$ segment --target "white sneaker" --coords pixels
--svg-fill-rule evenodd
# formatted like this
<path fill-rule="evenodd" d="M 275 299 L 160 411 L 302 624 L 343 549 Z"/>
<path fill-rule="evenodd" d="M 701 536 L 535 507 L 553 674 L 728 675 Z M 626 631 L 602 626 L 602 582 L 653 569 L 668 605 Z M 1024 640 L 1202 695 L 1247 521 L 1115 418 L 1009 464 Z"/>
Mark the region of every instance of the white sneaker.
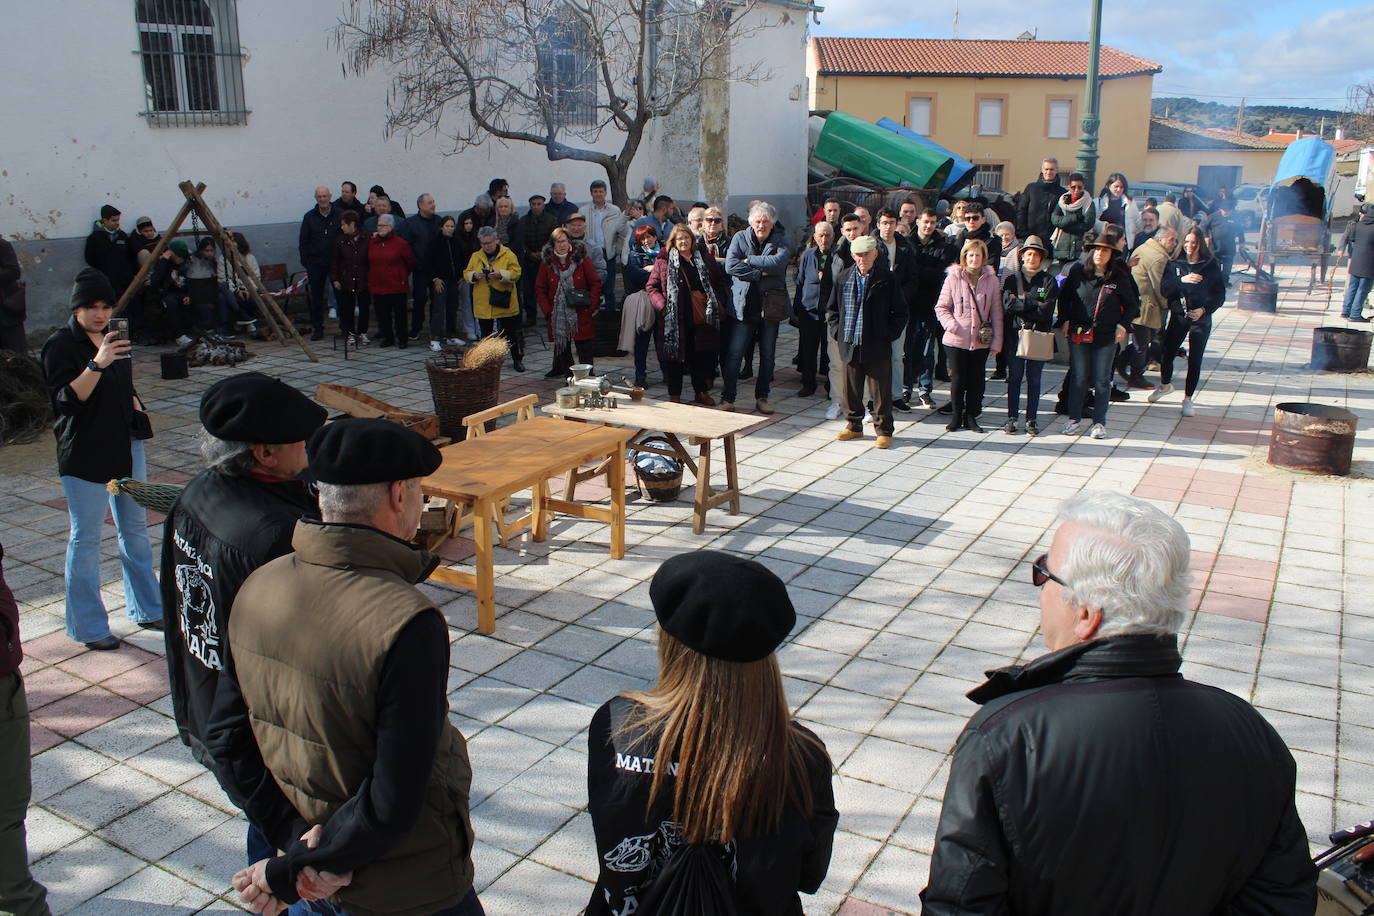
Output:
<path fill-rule="evenodd" d="M 1105 439 L 1106 433 L 1104 424 L 1093 424 L 1090 430 L 1090 438 L 1100 440 Z"/>
<path fill-rule="evenodd" d="M 432 340 L 430 343 L 430 347 L 431 351 L 438 352 L 442 350 L 443 346 L 442 342 L 438 340 Z"/>
<path fill-rule="evenodd" d="M 1063 427 L 1062 434 L 1071 436 L 1076 435 L 1081 431 L 1083 424 L 1081 420 L 1071 420 Z"/>
<path fill-rule="evenodd" d="M 177 346 L 186 346 L 192 343 L 192 338 L 184 334 L 179 336 L 176 340 Z"/>
<path fill-rule="evenodd" d="M 452 347 L 463 346 L 467 346 L 469 342 L 465 339 L 461 337 L 455 337 L 446 339 L 446 345 Z"/>
<path fill-rule="evenodd" d="M 836 420 L 841 418 L 844 412 L 840 404 L 832 401 L 827 408 L 825 415 L 826 420 Z"/>
<path fill-rule="evenodd" d="M 1185 417 L 1191 417 L 1195 414 L 1193 403 L 1191 398 L 1184 398 L 1182 404 L 1182 415 Z"/>
<path fill-rule="evenodd" d="M 330 308 L 328 311 L 328 319 L 337 319 L 337 312 L 335 308 Z"/>
<path fill-rule="evenodd" d="M 1147 402 L 1151 403 L 1155 403 L 1164 396 L 1172 392 L 1175 388 L 1170 384 L 1161 384 L 1148 394 L 1147 398 Z"/>
<path fill-rule="evenodd" d="M 355 345 L 360 347 L 369 345 L 371 342 L 368 336 L 364 333 L 355 335 Z"/>

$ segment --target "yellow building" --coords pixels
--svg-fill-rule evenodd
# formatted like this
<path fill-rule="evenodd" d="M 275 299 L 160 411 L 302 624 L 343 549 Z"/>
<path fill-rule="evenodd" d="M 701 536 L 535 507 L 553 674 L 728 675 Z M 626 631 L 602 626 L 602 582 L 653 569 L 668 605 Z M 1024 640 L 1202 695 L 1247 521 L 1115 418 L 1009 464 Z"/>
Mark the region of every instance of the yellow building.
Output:
<path fill-rule="evenodd" d="M 1270 184 L 1287 143 L 1228 130 L 1203 128 L 1172 120 L 1153 118 L 1150 123 L 1148 150 L 1145 175 L 1149 181 L 1195 184 L 1206 192 L 1222 186 L 1232 188 L 1243 183 Z"/>
<path fill-rule="evenodd" d="M 1078 150 L 1088 49 L 1087 42 L 1012 40 L 882 39 L 821 37 L 812 39 L 807 63 L 812 109 L 839 110 L 870 121 L 889 117 L 977 165 L 979 185 L 1016 191 L 1038 177 L 1041 158 L 1056 157 L 1065 173 L 1073 170 Z M 1098 179 L 1115 170 L 1135 178 L 1145 176 L 1153 75 L 1162 69 L 1158 64 L 1104 45 L 1100 57 L 1101 90 Z"/>

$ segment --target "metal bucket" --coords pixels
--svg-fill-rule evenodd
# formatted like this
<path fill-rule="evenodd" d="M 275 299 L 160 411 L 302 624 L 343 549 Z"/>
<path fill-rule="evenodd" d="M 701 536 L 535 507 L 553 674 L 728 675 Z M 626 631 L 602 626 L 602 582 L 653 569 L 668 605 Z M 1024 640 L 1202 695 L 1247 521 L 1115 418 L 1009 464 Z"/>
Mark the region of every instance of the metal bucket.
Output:
<path fill-rule="evenodd" d="M 1275 313 L 1277 309 L 1277 302 L 1278 290 L 1277 282 L 1266 277 L 1254 277 L 1240 281 L 1237 305 L 1242 310 Z"/>
<path fill-rule="evenodd" d="M 1374 335 L 1367 331 L 1341 327 L 1319 327 L 1314 329 L 1311 353 L 1311 368 L 1317 371 L 1333 371 L 1342 372 L 1363 371 L 1368 367 L 1371 345 Z"/>
<path fill-rule="evenodd" d="M 188 375 L 188 360 L 186 355 L 182 353 L 167 353 L 160 356 L 161 378 L 165 380 L 173 380 L 186 379 Z"/>
<path fill-rule="evenodd" d="M 565 387 L 557 390 L 556 395 L 556 405 L 560 408 L 577 408 L 580 404 L 580 389 L 573 387 Z"/>
<path fill-rule="evenodd" d="M 1290 470 L 1319 474 L 1344 475 L 1350 472 L 1358 418 L 1351 412 L 1338 407 L 1300 402 L 1284 402 L 1276 405 L 1268 457 L 1268 464 Z"/>

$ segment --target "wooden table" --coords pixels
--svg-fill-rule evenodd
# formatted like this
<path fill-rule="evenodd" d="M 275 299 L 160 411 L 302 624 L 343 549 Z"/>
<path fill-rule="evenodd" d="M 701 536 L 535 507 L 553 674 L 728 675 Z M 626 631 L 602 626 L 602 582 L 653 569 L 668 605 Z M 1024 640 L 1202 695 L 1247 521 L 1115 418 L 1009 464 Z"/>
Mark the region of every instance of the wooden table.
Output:
<path fill-rule="evenodd" d="M 561 408 L 551 404 L 539 408 L 550 415 L 636 429 L 629 446 L 635 449 L 679 458 L 694 474 L 696 481 L 693 527 L 694 533 L 703 534 L 707 511 L 728 501 L 730 514 L 738 514 L 740 506 L 735 440 L 735 435 L 764 421 L 760 417 L 714 409 L 702 406 L 646 399 L 635 401 L 617 396 L 617 408 Z M 722 439 L 727 488 L 716 493 L 711 486 L 711 442 L 716 439 Z M 671 445 L 668 449 L 642 443 L 656 433 L 662 433 Z M 577 481 L 595 475 L 596 471 L 570 475 L 567 497 L 572 498 L 572 487 Z M 688 437 L 688 444 L 699 445 L 698 459 L 694 461 L 680 437 Z"/>
<path fill-rule="evenodd" d="M 439 566 L 431 575 L 431 580 L 476 591 L 479 633 L 490 634 L 495 631 L 493 555 L 493 507 L 506 497 L 527 489 L 532 490 L 531 512 L 506 528 L 511 531 L 529 526 L 534 541 L 546 540 L 549 520 L 557 513 L 606 522 L 611 525 L 610 554 L 615 560 L 624 556 L 624 470 L 626 443 L 634 434 L 628 430 L 576 423 L 554 418 L 538 417 L 442 448 L 443 464 L 420 484 L 425 494 L 448 498 L 471 508 L 476 552 L 474 573 Z M 571 497 L 560 499 L 549 498 L 548 479 L 566 472 L 571 476 L 580 465 L 594 461 L 607 463 L 612 502 L 609 508 L 574 502 Z"/>

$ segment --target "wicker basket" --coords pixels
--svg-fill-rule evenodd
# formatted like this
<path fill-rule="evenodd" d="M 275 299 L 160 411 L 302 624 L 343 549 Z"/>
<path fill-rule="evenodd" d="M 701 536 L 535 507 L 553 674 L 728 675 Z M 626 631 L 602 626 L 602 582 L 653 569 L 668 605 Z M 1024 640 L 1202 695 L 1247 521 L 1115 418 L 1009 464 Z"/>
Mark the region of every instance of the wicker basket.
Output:
<path fill-rule="evenodd" d="M 643 470 L 632 461 L 634 472 L 638 482 L 641 494 L 648 499 L 657 502 L 668 502 L 676 500 L 679 496 L 683 480 L 681 462 L 673 459 L 678 469 L 674 471 L 662 472 L 654 472 Z M 648 437 L 640 443 L 666 449 L 672 446 L 667 439 L 659 437 Z"/>
<path fill-rule="evenodd" d="M 498 403 L 502 362 L 497 362 L 478 368 L 465 368 L 462 364 L 462 350 L 446 349 L 436 356 L 425 361 L 441 435 L 457 442 L 465 438 L 466 430 L 462 422 L 466 416 L 493 407 Z"/>

